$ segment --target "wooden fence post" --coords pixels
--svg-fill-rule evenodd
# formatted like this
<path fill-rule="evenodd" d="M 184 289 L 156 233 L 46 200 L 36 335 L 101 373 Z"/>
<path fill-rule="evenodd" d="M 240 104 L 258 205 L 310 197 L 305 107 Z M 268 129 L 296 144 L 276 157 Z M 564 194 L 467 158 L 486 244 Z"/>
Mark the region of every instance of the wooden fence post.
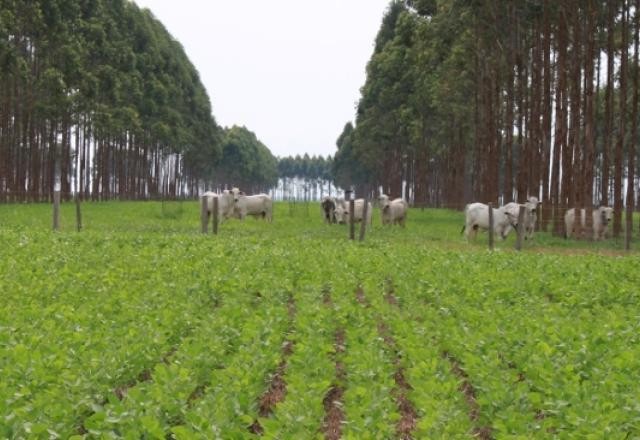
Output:
<path fill-rule="evenodd" d="M 214 235 L 217 235 L 218 231 L 219 215 L 219 202 L 218 197 L 214 197 L 213 200 L 213 211 L 212 215 L 213 227 L 213 231 Z"/>
<path fill-rule="evenodd" d="M 208 206 L 207 207 L 208 201 L 208 197 L 206 196 L 201 196 L 200 201 L 201 199 L 201 225 L 202 233 L 206 234 L 207 233 L 208 233 Z"/>
<path fill-rule="evenodd" d="M 53 193 L 53 230 L 57 232 L 60 228 L 60 197 L 61 195 L 59 190 L 55 190 Z"/>
<path fill-rule="evenodd" d="M 525 229 L 524 224 L 525 212 L 526 206 L 520 205 L 518 217 L 517 230 L 516 228 L 517 236 L 515 248 L 519 252 L 522 248 L 523 241 Z"/>
<path fill-rule="evenodd" d="M 350 206 L 349 213 L 350 237 L 350 241 L 355 239 L 355 225 L 354 218 L 355 202 L 354 198 L 349 201 L 349 208 Z"/>
<path fill-rule="evenodd" d="M 365 233 L 366 227 L 367 222 L 366 222 L 368 211 L 368 202 L 366 198 L 364 198 L 364 203 L 363 210 L 361 227 L 360 228 L 359 241 L 363 241 L 365 237 Z"/>
<path fill-rule="evenodd" d="M 494 225 L 493 210 L 492 203 L 488 203 L 488 209 L 489 231 L 488 229 L 489 237 L 489 249 L 492 250 L 494 249 Z"/>
<path fill-rule="evenodd" d="M 628 200 L 627 202 L 628 203 L 625 215 L 625 250 L 630 252 L 631 248 L 631 243 L 633 231 L 633 208 Z"/>
<path fill-rule="evenodd" d="M 81 210 L 79 194 L 77 192 L 75 195 L 76 215 L 76 223 L 77 231 L 80 232 L 82 228 L 82 223 Z"/>

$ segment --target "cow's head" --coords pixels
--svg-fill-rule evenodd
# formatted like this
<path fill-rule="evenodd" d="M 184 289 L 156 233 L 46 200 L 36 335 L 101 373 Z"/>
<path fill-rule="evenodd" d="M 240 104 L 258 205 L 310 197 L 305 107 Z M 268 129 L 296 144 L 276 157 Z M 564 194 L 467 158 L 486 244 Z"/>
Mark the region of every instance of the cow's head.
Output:
<path fill-rule="evenodd" d="M 530 210 L 532 214 L 535 214 L 539 205 L 543 203 L 536 198 L 538 197 L 530 196 L 525 203 L 525 206 Z"/>
<path fill-rule="evenodd" d="M 348 215 L 349 213 L 347 208 L 346 210 L 343 206 L 339 205 L 335 208 L 334 214 L 336 222 L 340 224 L 344 224 L 348 222 Z"/>
<path fill-rule="evenodd" d="M 597 209 L 599 209 L 601 218 L 601 222 L 603 226 L 607 225 L 612 221 L 613 217 L 613 208 L 609 207 L 601 207 Z"/>
<path fill-rule="evenodd" d="M 244 192 L 240 191 L 239 188 L 235 187 L 230 190 L 229 191 L 233 198 L 235 204 L 236 203 L 238 202 L 241 195 L 245 195 Z"/>
<path fill-rule="evenodd" d="M 380 206 L 380 207 L 383 212 L 388 210 L 390 206 L 390 200 L 388 196 L 384 194 L 381 194 L 378 198 Z"/>

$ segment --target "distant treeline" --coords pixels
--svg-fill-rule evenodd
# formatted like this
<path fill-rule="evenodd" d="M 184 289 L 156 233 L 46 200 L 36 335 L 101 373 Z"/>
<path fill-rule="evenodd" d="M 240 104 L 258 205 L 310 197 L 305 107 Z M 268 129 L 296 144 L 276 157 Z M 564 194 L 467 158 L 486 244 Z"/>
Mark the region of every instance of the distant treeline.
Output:
<path fill-rule="evenodd" d="M 275 189 L 274 194 L 277 199 L 318 200 L 324 195 L 335 195 L 337 190 L 333 185 L 334 178 L 333 159 L 329 154 L 327 157 L 304 154 L 303 156 L 298 155 L 294 156 L 290 156 L 278 159 L 278 172 L 280 179 L 278 187 Z"/>
<path fill-rule="evenodd" d="M 507 202 L 534 194 L 544 201 L 543 227 L 552 213 L 558 220 L 568 206 L 592 207 L 596 202 L 615 206 L 614 232 L 620 231 L 623 197 L 632 208 L 637 195 L 638 115 L 638 42 L 640 14 L 640 0 L 569 0 L 558 2 L 550 0 L 463 1 L 453 0 L 393 0 L 389 6 L 377 36 L 357 108 L 355 123 L 348 122 L 339 138 L 334 161 L 336 183 L 344 187 L 355 185 L 360 193 L 373 192 L 379 185 L 391 196 L 401 195 L 403 180 L 407 182 L 410 196 L 419 205 L 461 207 L 468 201 Z M 625 181 L 631 182 L 628 193 L 624 195 Z"/>

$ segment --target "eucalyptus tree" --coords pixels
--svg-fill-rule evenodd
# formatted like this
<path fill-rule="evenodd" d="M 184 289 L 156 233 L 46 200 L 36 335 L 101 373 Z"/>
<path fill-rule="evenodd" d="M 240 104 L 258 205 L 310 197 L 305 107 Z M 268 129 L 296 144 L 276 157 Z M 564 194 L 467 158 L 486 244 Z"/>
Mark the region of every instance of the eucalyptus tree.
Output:
<path fill-rule="evenodd" d="M 265 192 L 277 184 L 278 174 L 278 167 L 277 160 L 266 146 L 257 138 L 255 134 L 245 127 L 235 125 L 224 130 L 224 134 L 222 142 L 222 156 L 213 169 L 212 179 L 215 185 L 221 187 L 238 187 L 249 193 Z"/>
<path fill-rule="evenodd" d="M 211 114 L 211 105 L 196 71 L 180 46 L 148 10 L 139 8 L 129 0 L 38 0 L 30 1 L 0 0 L 0 9 L 0 187 L 3 194 L 12 199 L 46 199 L 59 178 L 63 194 L 69 195 L 73 187 L 86 197 L 102 198 L 119 197 L 148 197 L 160 194 L 176 195 L 189 189 L 194 190 L 207 170 L 202 164 L 214 162 L 219 156 L 219 130 Z"/>

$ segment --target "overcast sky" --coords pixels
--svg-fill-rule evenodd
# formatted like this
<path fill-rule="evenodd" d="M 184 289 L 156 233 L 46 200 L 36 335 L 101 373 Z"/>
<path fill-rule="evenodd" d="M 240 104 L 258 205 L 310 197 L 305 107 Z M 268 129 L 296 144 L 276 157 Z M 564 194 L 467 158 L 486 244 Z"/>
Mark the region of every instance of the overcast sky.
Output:
<path fill-rule="evenodd" d="M 308 153 L 312 155 L 333 155 L 336 149 L 335 142 L 347 121 L 353 120 L 360 87 L 364 84 L 366 64 L 372 54 L 374 41 L 389 0 L 133 0 L 141 7 L 148 7 L 182 46 L 198 71 L 212 103 L 213 114 L 218 124 L 224 126 L 245 125 L 277 156 L 283 156 Z"/>

